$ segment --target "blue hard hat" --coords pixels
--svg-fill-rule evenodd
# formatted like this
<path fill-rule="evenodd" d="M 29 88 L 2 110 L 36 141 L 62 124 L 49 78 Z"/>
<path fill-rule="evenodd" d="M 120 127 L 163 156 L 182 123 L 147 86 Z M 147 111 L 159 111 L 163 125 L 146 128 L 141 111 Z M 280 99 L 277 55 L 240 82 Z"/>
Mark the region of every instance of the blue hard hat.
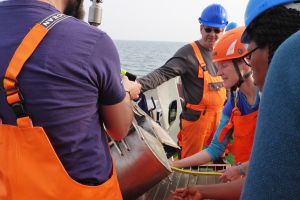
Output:
<path fill-rule="evenodd" d="M 239 26 L 238 25 L 236 22 L 232 22 L 228 23 L 228 24 L 225 29 L 225 33 L 226 32 Z"/>
<path fill-rule="evenodd" d="M 258 16 L 268 9 L 279 5 L 284 4 L 295 2 L 297 1 L 293 0 L 249 0 L 244 17 L 245 23 L 246 28 L 242 36 L 242 42 L 247 43 L 249 38 L 248 37 L 247 30 L 252 21 Z"/>
<path fill-rule="evenodd" d="M 221 28 L 224 28 L 228 23 L 227 17 L 227 13 L 224 7 L 219 4 L 211 4 L 204 9 L 201 15 L 198 20 L 200 24 L 202 24 L 206 26 Z"/>

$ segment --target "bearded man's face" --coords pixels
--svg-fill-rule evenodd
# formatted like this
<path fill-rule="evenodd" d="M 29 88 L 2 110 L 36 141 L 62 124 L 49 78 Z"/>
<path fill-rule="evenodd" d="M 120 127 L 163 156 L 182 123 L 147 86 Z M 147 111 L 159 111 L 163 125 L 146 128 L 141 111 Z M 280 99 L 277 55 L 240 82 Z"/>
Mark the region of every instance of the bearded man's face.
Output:
<path fill-rule="evenodd" d="M 78 19 L 83 20 L 85 14 L 83 6 L 83 0 L 68 0 L 67 3 L 66 7 L 64 11 L 64 14 L 71 16 L 72 16 Z"/>

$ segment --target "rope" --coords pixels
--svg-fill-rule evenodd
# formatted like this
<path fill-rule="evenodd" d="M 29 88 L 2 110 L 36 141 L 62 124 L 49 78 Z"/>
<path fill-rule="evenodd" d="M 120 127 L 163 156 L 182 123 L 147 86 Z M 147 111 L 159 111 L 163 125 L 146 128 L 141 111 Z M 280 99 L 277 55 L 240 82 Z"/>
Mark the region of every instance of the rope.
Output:
<path fill-rule="evenodd" d="M 172 170 L 177 172 L 186 173 L 184 174 L 199 175 L 206 175 L 219 176 L 223 174 L 220 172 L 204 172 L 189 170 L 182 169 L 174 167 L 171 167 Z"/>

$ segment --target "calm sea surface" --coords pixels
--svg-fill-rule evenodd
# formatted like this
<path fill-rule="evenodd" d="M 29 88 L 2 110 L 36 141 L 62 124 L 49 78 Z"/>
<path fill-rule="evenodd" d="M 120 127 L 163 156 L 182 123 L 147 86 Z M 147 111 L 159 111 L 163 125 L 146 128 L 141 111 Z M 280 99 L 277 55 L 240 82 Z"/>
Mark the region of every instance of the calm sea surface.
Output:
<path fill-rule="evenodd" d="M 127 70 L 129 72 L 141 76 L 146 74 L 163 65 L 179 48 L 185 44 L 181 42 L 163 42 L 141 41 L 136 41 L 114 40 L 119 53 L 122 68 Z"/>

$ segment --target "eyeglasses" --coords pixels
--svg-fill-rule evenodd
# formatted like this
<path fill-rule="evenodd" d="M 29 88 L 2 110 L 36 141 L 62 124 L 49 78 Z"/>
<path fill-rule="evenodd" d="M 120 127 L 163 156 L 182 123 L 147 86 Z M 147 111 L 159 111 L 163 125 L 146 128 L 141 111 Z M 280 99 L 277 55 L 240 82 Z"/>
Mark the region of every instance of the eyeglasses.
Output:
<path fill-rule="evenodd" d="M 204 29 L 206 32 L 207 33 L 211 33 L 209 32 L 214 31 L 214 33 L 218 34 L 223 31 L 223 30 L 216 28 L 208 27 L 204 27 Z"/>
<path fill-rule="evenodd" d="M 255 48 L 247 53 L 243 58 L 243 60 L 247 65 L 251 67 L 251 57 L 254 52 L 258 49 L 260 48 L 258 47 Z"/>

